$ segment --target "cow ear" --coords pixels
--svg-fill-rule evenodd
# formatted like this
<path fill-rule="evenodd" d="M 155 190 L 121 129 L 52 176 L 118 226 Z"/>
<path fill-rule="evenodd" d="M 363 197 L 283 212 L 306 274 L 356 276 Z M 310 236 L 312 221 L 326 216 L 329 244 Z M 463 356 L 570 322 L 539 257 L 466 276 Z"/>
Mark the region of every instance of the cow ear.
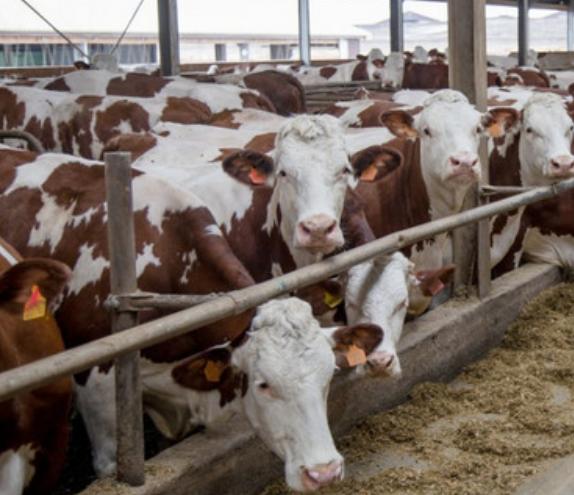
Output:
<path fill-rule="evenodd" d="M 432 297 L 442 291 L 452 280 L 456 266 L 451 264 L 439 269 L 433 270 L 429 270 L 417 271 L 415 275 L 421 291 L 424 296 Z"/>
<path fill-rule="evenodd" d="M 222 165 L 225 172 L 237 180 L 241 182 L 255 187 L 260 186 L 270 185 L 274 171 L 274 163 L 272 158 L 264 154 L 250 150 L 241 150 L 225 158 Z"/>
<path fill-rule="evenodd" d="M 326 329 L 331 333 L 329 336 L 336 360 L 336 365 L 340 368 L 352 368 L 366 363 L 368 355 L 376 349 L 383 339 L 383 329 L 377 325 L 364 323 L 350 326 L 346 326 L 333 329 Z"/>
<path fill-rule="evenodd" d="M 400 166 L 403 161 L 403 155 L 398 151 L 392 148 L 376 145 L 367 148 L 356 153 L 352 156 L 351 161 L 354 171 L 355 177 L 362 181 L 369 182 L 373 182 L 381 179 Z"/>
<path fill-rule="evenodd" d="M 418 133 L 414 126 L 414 119 L 412 115 L 403 110 L 392 110 L 383 113 L 381 116 L 381 122 L 395 135 L 400 138 L 411 139 L 415 139 L 418 137 Z"/>
<path fill-rule="evenodd" d="M 208 391 L 218 389 L 233 375 L 233 370 L 231 366 L 231 352 L 226 348 L 215 348 L 204 352 L 184 362 L 173 368 L 172 372 L 172 376 L 175 382 L 187 388 L 200 391 Z"/>
<path fill-rule="evenodd" d="M 494 108 L 484 113 L 481 120 L 481 123 L 490 137 L 495 138 L 502 137 L 504 134 L 518 125 L 520 118 L 520 114 L 516 109 L 508 107 L 502 107 L 498 108 Z"/>
<path fill-rule="evenodd" d="M 10 310 L 17 312 L 21 312 L 24 305 L 24 312 L 29 311 L 28 317 L 24 313 L 24 319 L 31 319 L 44 316 L 46 312 L 63 290 L 71 275 L 71 270 L 64 264 L 54 260 L 40 258 L 36 259 L 30 259 L 20 262 L 6 270 L 0 277 L 0 304 L 7 304 Z"/>

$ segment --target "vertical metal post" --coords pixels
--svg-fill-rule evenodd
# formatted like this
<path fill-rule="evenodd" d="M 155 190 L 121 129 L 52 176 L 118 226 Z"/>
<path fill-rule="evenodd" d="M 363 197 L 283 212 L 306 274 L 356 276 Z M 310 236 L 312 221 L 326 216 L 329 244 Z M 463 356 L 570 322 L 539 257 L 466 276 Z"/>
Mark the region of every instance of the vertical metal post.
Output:
<path fill-rule="evenodd" d="M 391 52 L 402 52 L 404 47 L 403 14 L 403 0 L 390 0 L 390 30 Z"/>
<path fill-rule="evenodd" d="M 131 178 L 131 153 L 121 152 L 105 153 L 105 163 L 108 227 L 108 239 L 110 267 L 111 294 L 131 293 L 137 291 L 135 238 L 134 233 Z M 139 350 L 122 356 L 115 361 L 116 394 L 117 476 L 118 480 L 135 486 L 144 484 L 144 454 L 142 396 L 139 366 Z M 117 332 L 137 325 L 137 313 L 121 311 L 117 311 L 112 314 L 112 331 Z"/>
<path fill-rule="evenodd" d="M 298 0 L 299 11 L 299 44 L 300 60 L 303 65 L 308 66 L 311 64 L 311 51 L 310 28 L 309 0 Z"/>
<path fill-rule="evenodd" d="M 166 76 L 175 75 L 179 74 L 180 65 L 179 44 L 178 18 L 177 13 L 177 0 L 157 0 L 158 10 L 159 35 L 160 55 L 160 64 L 162 74 Z"/>
<path fill-rule="evenodd" d="M 486 35 L 485 0 L 448 0 L 449 30 L 449 77 L 450 87 L 463 92 L 480 111 L 486 111 L 487 101 Z M 489 252 L 485 247 L 489 242 L 488 220 L 480 224 L 456 229 L 453 233 L 453 248 L 456 267 L 455 278 L 455 288 L 471 284 L 473 277 L 475 261 L 481 270 L 478 277 L 482 285 L 478 292 L 487 293 L 490 281 L 490 270 L 484 271 L 485 267 L 490 265 Z M 488 156 L 486 143 L 482 143 L 479 152 L 484 174 L 488 175 Z M 474 188 L 466 197 L 464 209 L 478 205 L 478 192 Z"/>
<path fill-rule="evenodd" d="M 518 0 L 518 65 L 523 66 L 527 65 L 528 52 L 529 46 L 529 34 L 528 30 L 529 24 L 529 0 Z"/>
<path fill-rule="evenodd" d="M 567 19 L 567 51 L 574 51 L 574 0 L 569 0 L 568 4 Z"/>

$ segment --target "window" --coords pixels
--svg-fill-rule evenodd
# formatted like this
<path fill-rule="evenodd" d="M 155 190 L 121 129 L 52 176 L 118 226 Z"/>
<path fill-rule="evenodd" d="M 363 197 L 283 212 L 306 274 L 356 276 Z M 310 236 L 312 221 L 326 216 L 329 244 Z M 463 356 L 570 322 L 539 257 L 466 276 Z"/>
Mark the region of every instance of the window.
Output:
<path fill-rule="evenodd" d="M 270 55 L 272 60 L 289 60 L 292 55 L 292 49 L 290 45 L 286 44 L 271 44 L 270 47 Z"/>
<path fill-rule="evenodd" d="M 217 43 L 219 44 L 215 44 L 215 60 L 219 62 L 225 62 L 227 59 L 226 46 L 225 44 L 221 44 Z"/>
<path fill-rule="evenodd" d="M 238 43 L 238 45 L 240 60 L 243 61 L 249 60 L 249 44 L 247 43 Z"/>

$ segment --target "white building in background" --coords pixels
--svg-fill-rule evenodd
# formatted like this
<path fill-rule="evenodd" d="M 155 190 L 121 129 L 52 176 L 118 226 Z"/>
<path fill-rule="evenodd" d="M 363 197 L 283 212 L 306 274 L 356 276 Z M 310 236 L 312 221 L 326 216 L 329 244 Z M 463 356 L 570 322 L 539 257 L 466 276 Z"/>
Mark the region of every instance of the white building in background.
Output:
<path fill-rule="evenodd" d="M 254 60 L 298 59 L 298 25 L 297 0 L 236 0 L 231 2 L 222 0 L 178 0 L 181 63 Z M 136 6 L 137 0 L 30 0 L 33 5 L 90 57 L 96 53 L 112 49 Z M 67 65 L 82 58 L 80 52 L 72 48 L 19 0 L 2 0 L 2 14 L 0 18 L 0 66 L 47 65 Z M 368 36 L 366 32 L 344 21 L 339 23 L 326 14 L 312 18 L 312 58 L 319 59 L 354 58 L 359 52 L 361 43 Z M 157 63 L 159 54 L 158 42 L 157 1 L 149 0 L 143 4 L 117 53 L 121 64 L 142 64 Z"/>

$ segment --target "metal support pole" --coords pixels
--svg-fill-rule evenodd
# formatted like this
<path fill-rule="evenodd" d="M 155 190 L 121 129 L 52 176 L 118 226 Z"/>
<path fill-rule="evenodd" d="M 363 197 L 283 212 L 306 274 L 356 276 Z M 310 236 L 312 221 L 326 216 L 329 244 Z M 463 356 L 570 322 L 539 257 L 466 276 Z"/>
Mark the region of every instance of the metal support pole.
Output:
<path fill-rule="evenodd" d="M 137 290 L 136 269 L 135 262 L 136 258 L 133 216 L 131 179 L 131 153 L 121 152 L 105 153 L 105 163 L 108 227 L 108 239 L 110 267 L 111 294 L 120 294 L 131 293 Z M 144 485 L 144 466 L 143 419 L 141 381 L 139 369 L 139 351 L 134 351 L 117 358 L 115 362 L 116 401 L 117 475 L 118 480 L 134 486 Z M 112 313 L 112 331 L 115 333 L 137 325 L 137 312 L 117 311 Z"/>
<path fill-rule="evenodd" d="M 527 64 L 529 44 L 529 35 L 528 31 L 529 19 L 528 13 L 529 9 L 529 0 L 518 0 L 518 66 L 526 66 Z"/>
<path fill-rule="evenodd" d="M 448 0 L 449 30 L 449 77 L 450 87 L 461 91 L 481 112 L 487 108 L 486 32 L 485 0 Z M 455 289 L 473 283 L 475 262 L 483 270 L 491 262 L 481 257 L 489 254 L 483 250 L 488 240 L 488 227 L 484 222 L 482 226 L 474 225 L 453 231 L 453 249 L 456 268 L 455 275 Z M 474 188 L 468 194 L 464 203 L 464 209 L 472 208 L 478 204 L 478 191 Z M 480 155 L 483 171 L 487 176 L 488 156 L 486 147 L 483 142 L 480 149 Z M 483 281 L 491 275 L 488 270 L 488 276 L 484 273 L 478 277 Z"/>
<path fill-rule="evenodd" d="M 298 0 L 299 10 L 299 42 L 300 60 L 303 65 L 308 66 L 311 64 L 311 50 L 310 29 L 309 0 Z"/>
<path fill-rule="evenodd" d="M 574 51 L 574 0 L 569 0 L 568 4 L 567 19 L 567 51 Z"/>
<path fill-rule="evenodd" d="M 403 0 L 390 0 L 390 30 L 391 52 L 402 52 L 404 48 L 403 14 Z"/>
<path fill-rule="evenodd" d="M 161 73 L 165 76 L 178 75 L 180 66 L 179 45 L 178 19 L 177 12 L 177 0 L 158 0 L 159 43 L 160 45 L 160 57 Z"/>

